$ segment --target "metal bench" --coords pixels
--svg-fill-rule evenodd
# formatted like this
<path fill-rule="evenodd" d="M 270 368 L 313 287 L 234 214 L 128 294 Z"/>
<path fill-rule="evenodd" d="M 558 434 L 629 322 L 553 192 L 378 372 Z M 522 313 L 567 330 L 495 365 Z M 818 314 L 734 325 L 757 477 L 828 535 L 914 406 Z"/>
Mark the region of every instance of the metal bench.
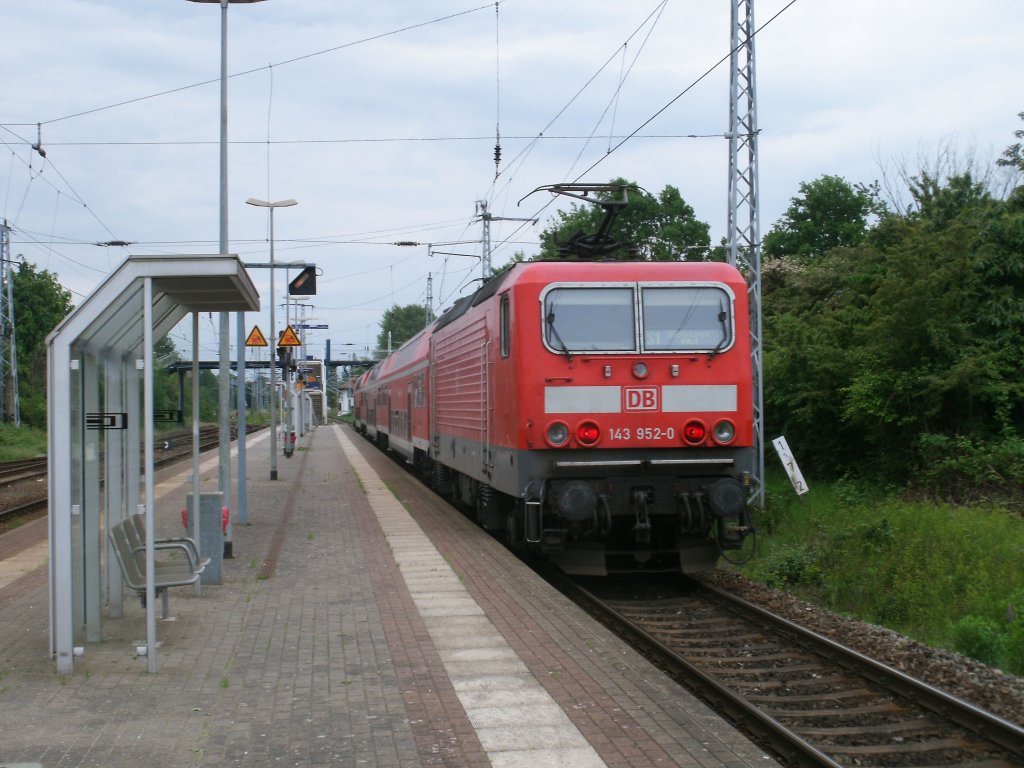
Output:
<path fill-rule="evenodd" d="M 188 545 L 180 542 L 168 542 L 153 551 L 181 550 L 183 557 L 164 558 L 154 563 L 155 567 L 154 587 L 162 600 L 162 619 L 168 619 L 168 591 L 170 587 L 191 585 L 197 582 L 206 564 L 196 560 Z M 129 519 L 116 523 L 108 532 L 108 537 L 122 573 L 126 585 L 136 591 L 145 606 L 147 586 L 145 571 L 145 545 L 140 548 L 133 545 L 129 529 L 137 536 L 136 523 Z"/>
<path fill-rule="evenodd" d="M 187 548 L 191 562 L 194 566 L 198 564 L 204 567 L 210 563 L 210 558 L 200 558 L 197 544 L 194 539 L 186 536 L 180 537 L 160 537 L 154 539 L 154 549 L 173 549 L 183 545 Z M 145 551 L 146 528 L 145 516 L 139 512 L 128 517 L 126 521 L 125 529 L 133 549 Z"/>

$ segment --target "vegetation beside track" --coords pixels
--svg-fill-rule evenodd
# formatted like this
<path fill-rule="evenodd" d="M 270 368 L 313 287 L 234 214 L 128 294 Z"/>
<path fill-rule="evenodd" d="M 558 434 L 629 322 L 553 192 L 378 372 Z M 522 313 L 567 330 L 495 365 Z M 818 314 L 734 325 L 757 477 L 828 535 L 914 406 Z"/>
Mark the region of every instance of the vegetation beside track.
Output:
<path fill-rule="evenodd" d="M 746 576 L 842 614 L 890 628 L 933 646 L 952 649 L 1017 675 L 1024 674 L 1024 517 L 997 504 L 962 506 L 903 498 L 900 494 L 841 479 L 830 485 L 810 481 L 810 492 L 798 500 L 783 474 L 768 473 L 766 512 L 759 518 L 758 555 L 740 571 Z"/>
<path fill-rule="evenodd" d="M 47 435 L 45 430 L 27 427 L 18 428 L 8 423 L 0 423 L 0 461 L 10 461 L 45 456 L 47 452 Z"/>

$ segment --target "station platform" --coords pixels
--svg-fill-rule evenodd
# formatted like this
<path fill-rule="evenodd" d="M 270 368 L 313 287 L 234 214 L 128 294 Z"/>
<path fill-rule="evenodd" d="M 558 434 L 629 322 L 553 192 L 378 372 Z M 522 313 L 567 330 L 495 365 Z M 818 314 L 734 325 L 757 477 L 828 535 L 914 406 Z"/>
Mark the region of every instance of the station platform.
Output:
<path fill-rule="evenodd" d="M 60 677 L 49 654 L 45 519 L 17 531 L 18 560 L 0 559 L 0 766 L 350 766 L 480 766 L 546 768 L 670 766 L 776 766 L 772 759 L 529 570 L 501 545 L 346 427 L 327 425 L 307 434 L 291 459 L 278 459 L 279 480 L 269 481 L 268 432 L 248 436 L 248 525 L 233 525 L 233 559 L 224 560 L 224 584 L 171 590 L 171 620 L 158 622 L 158 671 L 150 674 L 138 650 L 146 644 L 145 612 L 133 594 L 125 595 L 123 618 L 104 618 L 102 642 L 86 644 L 72 675 Z M 157 534 L 178 535 L 189 467 L 157 477 Z M 216 479 L 216 458 L 203 462 L 203 483 Z"/>

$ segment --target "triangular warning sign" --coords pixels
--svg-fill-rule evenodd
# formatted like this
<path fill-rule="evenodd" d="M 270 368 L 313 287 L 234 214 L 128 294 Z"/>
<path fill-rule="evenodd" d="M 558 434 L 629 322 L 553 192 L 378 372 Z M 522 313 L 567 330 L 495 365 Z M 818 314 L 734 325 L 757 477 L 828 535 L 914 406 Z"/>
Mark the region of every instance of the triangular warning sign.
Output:
<path fill-rule="evenodd" d="M 258 326 L 254 326 L 247 338 L 245 342 L 245 346 L 250 347 L 264 347 L 268 346 L 268 342 L 261 331 Z"/>
<path fill-rule="evenodd" d="M 297 347 L 301 346 L 301 343 L 292 327 L 288 325 L 281 335 L 278 345 L 280 347 Z"/>

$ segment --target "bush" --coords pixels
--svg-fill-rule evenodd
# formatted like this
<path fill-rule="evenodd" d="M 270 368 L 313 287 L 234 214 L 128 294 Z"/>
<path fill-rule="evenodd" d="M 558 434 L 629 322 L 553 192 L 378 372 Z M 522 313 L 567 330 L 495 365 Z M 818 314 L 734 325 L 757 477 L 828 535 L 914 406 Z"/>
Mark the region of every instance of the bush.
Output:
<path fill-rule="evenodd" d="M 975 438 L 929 434 L 923 434 L 918 437 L 918 450 L 923 464 L 917 482 L 923 490 L 932 495 L 957 503 L 971 502 L 982 498 L 1019 499 L 1022 489 L 1020 478 L 1024 477 L 1024 440 L 1016 437 L 992 438 L 983 441 Z"/>
<path fill-rule="evenodd" d="M 776 548 L 768 557 L 760 569 L 765 583 L 774 588 L 784 588 L 790 586 L 814 586 L 820 583 L 822 574 L 816 559 L 807 546 L 796 546 L 790 545 Z"/>
<path fill-rule="evenodd" d="M 1016 675 L 1024 675 L 1024 618 L 1019 618 L 1010 625 L 1005 637 L 1004 647 L 1005 661 L 1004 667 L 1006 671 Z"/>
<path fill-rule="evenodd" d="M 969 615 L 959 620 L 952 629 L 952 639 L 955 650 L 967 656 L 989 665 L 998 665 L 1003 655 L 1005 641 L 998 624 L 990 619 L 973 615 Z"/>

